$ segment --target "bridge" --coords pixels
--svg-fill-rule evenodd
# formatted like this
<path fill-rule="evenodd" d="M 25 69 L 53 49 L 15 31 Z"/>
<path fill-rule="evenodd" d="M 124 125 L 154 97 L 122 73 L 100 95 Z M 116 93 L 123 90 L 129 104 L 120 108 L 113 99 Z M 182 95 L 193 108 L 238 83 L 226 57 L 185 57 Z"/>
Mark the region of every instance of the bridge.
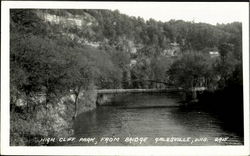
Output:
<path fill-rule="evenodd" d="M 115 97 L 122 95 L 134 93 L 164 93 L 169 92 L 182 91 L 182 89 L 180 88 L 169 88 L 165 89 L 105 89 L 97 90 L 97 105 L 103 105 L 110 104 Z"/>
<path fill-rule="evenodd" d="M 196 99 L 197 95 L 196 93 L 199 92 L 206 90 L 206 88 L 204 87 L 195 87 L 187 91 L 188 90 L 184 91 L 184 89 L 182 88 L 178 88 L 172 84 L 164 81 L 154 80 L 149 79 L 143 80 L 135 79 L 133 80 L 127 81 L 123 81 L 123 83 L 135 83 L 146 82 L 158 84 L 162 84 L 165 86 L 164 89 L 160 89 L 156 88 L 152 89 L 103 89 L 97 90 L 97 102 L 96 100 L 97 105 L 103 105 L 112 103 L 112 101 L 115 97 L 126 94 L 137 93 L 158 93 L 175 92 L 186 92 L 183 94 L 185 100 L 190 99 Z"/>
<path fill-rule="evenodd" d="M 113 99 L 118 96 L 127 94 L 136 93 L 159 93 L 176 92 L 183 92 L 184 94 L 184 89 L 180 88 L 168 88 L 164 89 L 103 89 L 97 90 L 97 102 L 96 100 L 97 105 L 104 105 L 111 104 Z M 193 94 L 194 92 L 196 97 L 196 92 L 201 92 L 207 89 L 204 87 L 196 87 L 191 91 L 192 90 L 188 91 L 192 94 L 187 95 L 185 91 L 185 93 L 183 98 L 186 99 L 187 97 L 188 96 L 193 96 L 192 92 Z M 192 98 L 194 97 L 190 97 Z M 196 98 L 195 96 L 194 98 Z"/>

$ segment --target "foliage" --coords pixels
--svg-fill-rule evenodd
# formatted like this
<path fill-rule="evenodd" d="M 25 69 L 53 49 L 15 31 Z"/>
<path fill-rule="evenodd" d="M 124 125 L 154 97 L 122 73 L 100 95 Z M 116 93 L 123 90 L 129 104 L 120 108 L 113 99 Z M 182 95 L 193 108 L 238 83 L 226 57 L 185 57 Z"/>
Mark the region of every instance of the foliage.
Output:
<path fill-rule="evenodd" d="M 214 68 L 218 75 L 220 75 L 221 78 L 219 82 L 219 87 L 222 88 L 226 87 L 230 84 L 227 84 L 234 79 L 236 83 L 237 81 L 239 86 L 243 84 L 242 79 L 242 61 L 240 60 L 238 60 L 237 56 L 234 55 L 234 47 L 232 44 L 224 43 L 219 46 L 219 51 L 221 56 L 219 60 L 215 63 Z"/>
<path fill-rule="evenodd" d="M 66 105 L 58 105 L 59 101 L 58 100 L 65 96 L 70 95 L 72 90 L 81 85 L 83 89 L 88 90 L 93 76 L 91 65 L 91 61 L 93 62 L 85 51 L 80 49 L 77 45 L 64 38 L 52 37 L 47 29 L 52 28 L 36 16 L 34 10 L 28 10 L 27 12 L 23 10 L 13 10 L 11 13 L 12 21 L 11 19 L 10 48 L 10 79 L 11 85 L 10 89 L 11 95 L 11 133 L 19 139 L 11 138 L 11 144 L 16 145 L 33 145 L 40 144 L 40 142 L 30 142 L 33 141 L 37 141 L 37 138 L 53 136 L 54 137 L 67 136 L 71 134 L 67 130 L 71 128 L 71 121 L 74 111 L 69 109 L 68 110 L 64 109 Z M 91 98 L 89 99 L 85 99 L 85 101 L 95 105 L 95 101 Z M 44 26 L 43 33 L 39 28 Z M 45 97 L 36 97 L 39 95 L 43 95 Z M 69 106 L 66 108 L 71 108 L 74 106 Z M 90 94 L 86 96 L 92 96 Z"/>
<path fill-rule="evenodd" d="M 207 56 L 201 53 L 190 52 L 190 53 L 185 54 L 176 60 L 171 66 L 168 72 L 170 81 L 176 85 L 182 87 L 187 90 L 196 87 L 200 87 L 205 85 L 205 80 L 210 78 L 212 76 L 211 71 L 211 60 L 209 60 L 209 56 Z"/>

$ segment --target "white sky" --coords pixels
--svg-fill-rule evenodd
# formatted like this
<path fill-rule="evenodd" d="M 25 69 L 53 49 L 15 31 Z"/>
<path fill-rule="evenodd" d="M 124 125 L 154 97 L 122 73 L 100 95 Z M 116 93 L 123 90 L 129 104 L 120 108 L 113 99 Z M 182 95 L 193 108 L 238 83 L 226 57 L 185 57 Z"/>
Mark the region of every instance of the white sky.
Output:
<path fill-rule="evenodd" d="M 122 5 L 112 5 L 112 10 L 115 10 L 114 7 L 122 13 L 126 14 L 130 16 L 138 16 L 142 17 L 146 20 L 151 18 L 165 22 L 171 20 L 171 19 L 188 21 L 201 22 L 213 24 L 220 23 L 230 23 L 236 21 L 241 22 L 244 16 L 247 16 L 246 11 L 248 8 L 248 2 L 237 2 L 239 3 L 233 2 L 202 2 L 198 3 L 190 2 L 185 2 L 187 3 L 181 2 L 177 3 L 171 2 L 166 3 L 162 2 L 161 3 L 157 2 L 154 3 L 146 2 L 144 3 L 126 3 Z"/>
<path fill-rule="evenodd" d="M 147 20 L 151 18 L 165 22 L 171 20 L 171 19 L 188 21 L 201 22 L 213 24 L 220 23 L 230 23 L 236 21 L 242 22 L 246 17 L 248 20 L 249 8 L 249 2 L 62 2 L 56 1 L 52 2 L 30 1 L 25 1 L 25 3 L 20 1 L 7 1 L 14 8 L 52 8 L 50 9 L 56 8 L 89 9 L 109 9 L 114 10 L 118 9 L 122 13 L 126 14 L 130 16 L 140 16 Z"/>

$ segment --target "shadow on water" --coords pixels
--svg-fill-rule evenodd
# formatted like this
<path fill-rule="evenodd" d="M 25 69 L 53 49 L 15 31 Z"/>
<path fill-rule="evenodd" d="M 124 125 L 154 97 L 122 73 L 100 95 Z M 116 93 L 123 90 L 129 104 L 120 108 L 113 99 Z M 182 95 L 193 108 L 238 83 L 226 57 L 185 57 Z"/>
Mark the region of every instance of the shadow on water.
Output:
<path fill-rule="evenodd" d="M 238 125 L 233 125 L 233 122 L 231 125 L 220 116 L 222 115 L 215 112 L 212 112 L 201 106 L 196 106 L 194 107 L 178 107 L 180 108 L 176 110 L 176 113 L 171 117 L 175 120 L 182 124 L 183 124 L 187 131 L 191 131 L 195 129 L 195 131 L 197 135 L 197 137 L 207 136 L 218 137 L 227 137 L 229 138 L 227 142 L 225 142 L 225 145 L 243 145 L 244 141 L 242 134 L 237 131 L 234 130 L 235 126 L 237 126 Z M 184 117 L 179 114 L 185 114 L 185 117 Z M 241 129 L 241 126 L 237 128 Z"/>
<path fill-rule="evenodd" d="M 200 105 L 203 105 L 205 111 L 209 112 L 213 115 L 218 117 L 220 119 L 219 120 L 223 121 L 223 129 L 231 131 L 237 133 L 237 135 L 240 135 L 243 139 L 244 135 L 244 119 L 243 98 L 243 87 L 238 86 L 236 87 L 229 87 L 223 90 L 219 90 L 214 93 L 206 92 L 200 97 Z"/>

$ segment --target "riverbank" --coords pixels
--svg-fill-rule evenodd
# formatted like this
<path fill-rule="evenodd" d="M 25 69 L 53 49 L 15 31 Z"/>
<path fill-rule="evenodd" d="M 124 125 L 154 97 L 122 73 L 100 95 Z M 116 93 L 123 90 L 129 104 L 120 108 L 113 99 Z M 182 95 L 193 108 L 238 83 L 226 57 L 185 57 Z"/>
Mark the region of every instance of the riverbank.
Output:
<path fill-rule="evenodd" d="M 40 142 L 41 138 L 54 137 L 68 137 L 74 134 L 73 125 L 73 116 L 75 113 L 75 105 L 74 98 L 71 94 L 60 98 L 54 98 L 49 101 L 46 105 L 44 100 L 36 101 L 34 97 L 27 98 L 23 98 L 16 101 L 22 101 L 23 105 L 15 107 L 11 109 L 10 120 L 10 146 L 27 146 L 46 145 L 45 142 Z M 92 110 L 96 108 L 96 91 L 93 89 L 91 89 L 86 91 L 82 91 L 79 95 L 77 106 L 77 114 L 79 114 Z M 29 108 L 30 105 L 34 106 L 33 108 Z"/>

